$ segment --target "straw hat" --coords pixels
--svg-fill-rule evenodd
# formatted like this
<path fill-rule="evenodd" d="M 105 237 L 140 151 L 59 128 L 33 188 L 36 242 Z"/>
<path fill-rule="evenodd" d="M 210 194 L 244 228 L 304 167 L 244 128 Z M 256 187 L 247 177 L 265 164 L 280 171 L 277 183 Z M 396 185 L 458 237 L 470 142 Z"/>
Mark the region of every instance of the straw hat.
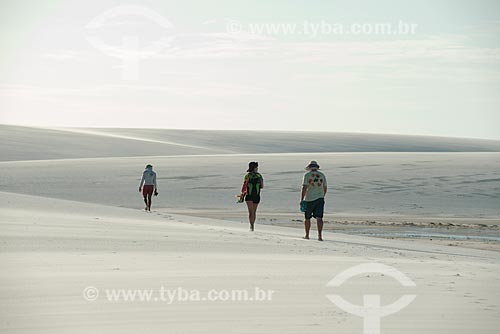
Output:
<path fill-rule="evenodd" d="M 310 163 L 304 168 L 307 170 L 315 169 L 319 169 L 320 167 L 316 161 L 310 161 Z"/>

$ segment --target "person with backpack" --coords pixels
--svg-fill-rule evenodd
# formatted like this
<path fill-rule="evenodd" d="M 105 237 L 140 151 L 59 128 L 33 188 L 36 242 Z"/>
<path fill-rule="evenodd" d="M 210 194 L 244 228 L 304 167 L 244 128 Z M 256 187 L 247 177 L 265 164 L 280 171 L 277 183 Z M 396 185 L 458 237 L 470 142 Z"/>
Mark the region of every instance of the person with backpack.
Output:
<path fill-rule="evenodd" d="M 264 187 L 264 183 L 262 175 L 258 171 L 258 162 L 250 162 L 248 168 L 247 173 L 244 178 L 244 181 L 241 192 L 242 196 L 243 196 L 248 208 L 250 228 L 250 231 L 254 231 L 254 225 L 256 218 L 256 214 L 257 208 L 260 202 L 260 192 Z"/>
<path fill-rule="evenodd" d="M 309 233 L 311 225 L 311 218 L 316 218 L 318 231 L 318 240 L 323 241 L 322 236 L 324 207 L 325 203 L 324 198 L 327 192 L 327 181 L 325 175 L 319 171 L 320 167 L 316 161 L 311 161 L 306 168 L 306 172 L 303 177 L 300 206 L 305 216 L 304 227 L 305 225 L 305 234 L 304 239 L 309 239 Z"/>
<path fill-rule="evenodd" d="M 156 179 L 156 172 L 153 171 L 153 166 L 150 164 L 148 164 L 143 172 L 142 177 L 139 188 L 139 192 L 143 191 L 142 193 L 146 207 L 145 206 L 145 211 L 151 211 L 152 195 L 156 196 L 158 195 L 158 191 Z"/>

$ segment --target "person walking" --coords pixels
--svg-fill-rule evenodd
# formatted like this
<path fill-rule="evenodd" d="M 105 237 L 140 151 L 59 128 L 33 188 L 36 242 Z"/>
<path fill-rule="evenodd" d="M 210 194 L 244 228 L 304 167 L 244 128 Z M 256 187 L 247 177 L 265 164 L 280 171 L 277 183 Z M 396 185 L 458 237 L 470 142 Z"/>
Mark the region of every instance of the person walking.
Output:
<path fill-rule="evenodd" d="M 156 172 L 153 171 L 153 166 L 150 164 L 148 164 L 143 172 L 139 188 L 139 192 L 143 191 L 142 193 L 146 207 L 145 206 L 145 211 L 151 211 L 152 195 L 157 196 L 158 194 L 158 190 L 156 178 Z"/>
<path fill-rule="evenodd" d="M 256 218 L 256 214 L 257 208 L 260 202 L 260 192 L 264 187 L 264 183 L 262 175 L 258 171 L 258 162 L 250 162 L 248 168 L 247 173 L 244 178 L 244 181 L 241 192 L 247 205 L 249 215 L 250 231 L 254 231 L 254 225 Z"/>
<path fill-rule="evenodd" d="M 306 167 L 306 172 L 303 177 L 301 196 L 300 205 L 304 212 L 305 218 L 304 224 L 305 228 L 305 234 L 304 239 L 309 239 L 309 233 L 311 225 L 311 218 L 316 218 L 318 231 L 318 240 L 323 241 L 322 237 L 323 221 L 324 207 L 325 203 L 324 199 L 327 192 L 327 180 L 324 174 L 319 171 L 320 167 L 316 161 L 311 161 Z"/>

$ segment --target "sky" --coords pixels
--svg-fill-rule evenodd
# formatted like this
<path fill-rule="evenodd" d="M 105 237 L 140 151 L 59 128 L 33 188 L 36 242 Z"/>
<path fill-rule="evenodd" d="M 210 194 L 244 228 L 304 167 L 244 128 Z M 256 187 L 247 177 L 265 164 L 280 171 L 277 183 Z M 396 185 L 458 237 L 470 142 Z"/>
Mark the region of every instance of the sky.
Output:
<path fill-rule="evenodd" d="M 0 0 L 0 123 L 50 127 L 126 127 L 145 128 L 275 130 L 386 133 L 500 139 L 500 2 L 495 0 L 345 1 L 326 0 L 290 1 L 177 1 L 159 0 L 128 2 L 106 0 L 62 1 Z"/>

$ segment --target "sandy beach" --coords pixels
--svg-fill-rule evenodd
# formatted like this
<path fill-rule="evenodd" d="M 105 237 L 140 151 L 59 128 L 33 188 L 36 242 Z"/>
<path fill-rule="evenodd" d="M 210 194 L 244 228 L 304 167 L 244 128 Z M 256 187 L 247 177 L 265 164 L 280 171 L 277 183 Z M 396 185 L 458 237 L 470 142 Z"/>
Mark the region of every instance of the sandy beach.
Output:
<path fill-rule="evenodd" d="M 497 333 L 500 315 L 500 274 L 498 191 L 498 153 L 457 153 L 389 152 L 300 154 L 296 153 L 254 153 L 192 152 L 188 155 L 136 156 L 132 147 L 129 157 L 69 157 L 74 150 L 72 145 L 46 145 L 35 160 L 25 143 L 10 142 L 11 151 L 19 152 L 0 163 L 1 178 L 0 281 L 0 329 L 7 333 L 134 333 L 138 331 L 180 333 L 363 333 L 363 319 L 340 308 L 329 300 L 328 295 L 338 294 L 353 304 L 363 305 L 363 295 L 381 295 L 382 305 L 390 304 L 406 294 L 416 294 L 415 300 L 398 312 L 381 319 L 381 333 Z M 303 166 L 314 155 L 331 179 L 332 192 L 328 196 L 324 242 L 302 239 L 302 224 L 297 202 Z M 250 159 L 260 161 L 267 185 L 254 234 L 249 232 L 244 205 L 235 203 L 245 165 Z M 381 273 L 363 273 L 336 287 L 327 286 L 328 282 L 345 270 L 366 263 L 388 265 L 407 276 L 416 286 L 408 287 Z M 146 162 L 154 164 L 159 176 L 159 197 L 154 200 L 152 213 L 144 212 L 137 188 L 141 170 Z M 234 290 L 247 292 L 252 300 L 213 300 L 208 297 L 210 290 L 230 295 Z M 148 298 L 127 299 L 116 292 L 138 290 L 152 293 Z M 80 132 L 86 138 L 79 146 L 80 152 L 91 152 L 94 138 Z M 15 128 L 30 133 L 32 143 L 44 144 L 35 128 Z M 67 131 L 55 131 L 52 139 L 62 140 Z M 117 138 L 101 137 L 102 147 Z M 57 149 L 60 157 L 47 157 Z M 162 147 L 178 147 L 174 141 L 169 143 Z M 263 301 L 256 291 L 270 297 Z M 168 298 L 160 291 L 169 291 Z M 181 297 L 191 293 L 191 299 Z"/>
<path fill-rule="evenodd" d="M 498 276 L 498 252 L 357 236 L 326 232 L 324 243 L 302 240 L 296 230 L 284 227 L 260 226 L 258 232 L 251 234 L 243 224 L 169 214 L 160 210 L 149 214 L 136 210 L 6 193 L 1 193 L 2 202 L 9 205 L 2 209 L 2 324 L 3 331 L 11 333 L 61 333 L 70 331 L 78 333 L 130 333 L 146 329 L 151 332 L 194 333 L 218 332 L 237 333 L 259 332 L 324 333 L 335 331 L 341 333 L 361 332 L 362 320 L 341 310 L 324 297 L 333 291 L 325 285 L 336 274 L 356 264 L 376 262 L 394 266 L 410 277 L 417 285 L 411 290 L 418 298 L 401 312 L 382 320 L 383 333 L 441 333 L 445 332 L 468 333 L 479 329 L 484 333 L 494 333 L 497 329 L 499 313 Z M 107 301 L 105 289 L 160 289 L 160 286 L 205 291 L 212 289 L 261 289 L 274 291 L 272 300 L 263 302 L 223 302 L 181 301 L 170 303 L 159 301 Z M 363 293 L 379 293 L 388 304 L 409 290 L 376 273 L 358 277 L 336 291 L 355 304 Z M 97 288 L 102 294 L 94 301 L 86 301 L 81 293 L 88 286 Z"/>

